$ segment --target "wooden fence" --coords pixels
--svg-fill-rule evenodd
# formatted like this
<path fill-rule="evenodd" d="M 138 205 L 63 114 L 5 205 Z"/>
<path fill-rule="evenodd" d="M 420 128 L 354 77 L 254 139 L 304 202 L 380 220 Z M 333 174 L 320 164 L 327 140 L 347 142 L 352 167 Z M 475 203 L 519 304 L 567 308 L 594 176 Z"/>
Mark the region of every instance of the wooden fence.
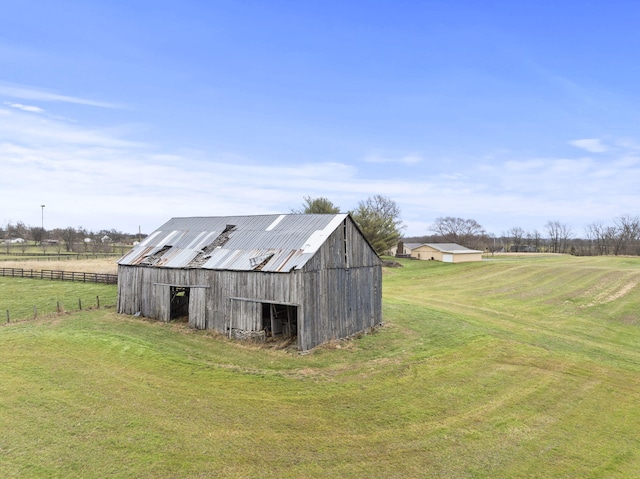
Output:
<path fill-rule="evenodd" d="M 0 276 L 26 278 L 42 279 L 84 282 L 111 284 L 117 284 L 117 275 L 114 274 L 102 273 L 75 272 L 52 270 L 31 270 L 19 268 L 0 268 Z"/>

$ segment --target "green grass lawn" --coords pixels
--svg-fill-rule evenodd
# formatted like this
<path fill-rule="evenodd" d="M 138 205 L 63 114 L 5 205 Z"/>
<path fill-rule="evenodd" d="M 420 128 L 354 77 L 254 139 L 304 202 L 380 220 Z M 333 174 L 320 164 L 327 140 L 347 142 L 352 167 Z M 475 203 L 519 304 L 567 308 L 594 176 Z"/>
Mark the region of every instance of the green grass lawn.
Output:
<path fill-rule="evenodd" d="M 101 307 L 110 306 L 115 306 L 117 301 L 117 285 L 111 285 L 39 279 L 29 279 L 5 277 L 0 276 L 0 324 L 7 322 L 7 310 L 11 321 L 18 321 L 26 319 L 32 319 L 36 316 L 50 315 L 62 311 L 72 311 L 97 307 L 99 302 Z"/>
<path fill-rule="evenodd" d="M 180 324 L 163 324 L 115 314 L 112 309 L 95 310 L 0 326 L 0 477 L 73 477 L 402 478 L 444 477 L 451 478 L 640 478 L 640 258 L 579 258 L 560 256 L 492 260 L 468 264 L 404 261 L 405 268 L 385 270 L 383 293 L 385 328 L 355 340 L 335 342 L 304 355 L 231 342 L 210 333 L 190 331 Z M 0 305 L 4 300 L 9 278 L 3 278 Z M 26 291 L 38 280 L 21 280 Z"/>

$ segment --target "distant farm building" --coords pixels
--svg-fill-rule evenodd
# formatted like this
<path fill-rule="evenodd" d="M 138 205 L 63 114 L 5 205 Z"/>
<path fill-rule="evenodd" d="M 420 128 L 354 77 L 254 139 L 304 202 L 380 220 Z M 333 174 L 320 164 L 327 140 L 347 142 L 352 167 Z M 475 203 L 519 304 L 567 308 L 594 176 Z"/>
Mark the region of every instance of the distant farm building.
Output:
<path fill-rule="evenodd" d="M 199 329 L 210 329 L 238 338 L 265 339 L 271 337 L 296 338 L 298 348 L 304 351 L 331 339 L 346 337 L 380 324 L 382 320 L 381 305 L 381 261 L 348 214 L 315 215 L 290 214 L 252 216 L 173 218 L 156 230 L 118 261 L 118 312 L 126 314 L 136 314 L 164 321 L 187 317 L 190 326 Z"/>
<path fill-rule="evenodd" d="M 454 243 L 406 243 L 400 242 L 396 248 L 395 256 L 402 257 L 408 257 L 423 260 L 433 260 L 450 263 L 459 263 L 466 262 L 481 261 L 483 252 L 478 250 L 473 250 Z"/>
<path fill-rule="evenodd" d="M 393 246 L 388 253 L 392 256 L 410 258 L 413 250 L 414 249 L 419 247 L 424 243 L 405 243 L 400 241 L 397 246 Z"/>

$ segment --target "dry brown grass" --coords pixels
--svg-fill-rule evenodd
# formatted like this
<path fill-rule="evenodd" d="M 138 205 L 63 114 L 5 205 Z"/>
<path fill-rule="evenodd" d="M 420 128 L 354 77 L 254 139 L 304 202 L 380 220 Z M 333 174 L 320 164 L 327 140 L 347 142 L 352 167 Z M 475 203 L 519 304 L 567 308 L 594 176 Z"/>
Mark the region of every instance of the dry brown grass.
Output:
<path fill-rule="evenodd" d="M 4 261 L 0 262 L 0 267 L 7 268 L 19 268 L 38 271 L 43 270 L 50 270 L 71 271 L 110 274 L 117 274 L 117 258 L 100 258 L 98 259 L 90 259 L 51 261 L 34 260 L 12 261 Z"/>

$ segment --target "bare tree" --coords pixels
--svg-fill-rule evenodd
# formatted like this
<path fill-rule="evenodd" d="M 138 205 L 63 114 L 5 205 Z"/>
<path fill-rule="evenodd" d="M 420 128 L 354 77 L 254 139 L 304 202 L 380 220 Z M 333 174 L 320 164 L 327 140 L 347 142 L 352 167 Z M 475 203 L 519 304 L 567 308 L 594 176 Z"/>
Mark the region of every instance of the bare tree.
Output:
<path fill-rule="evenodd" d="M 570 226 L 557 220 L 552 221 L 548 221 L 545 226 L 550 240 L 550 251 L 556 253 L 566 253 L 569 239 L 574 235 Z"/>
<path fill-rule="evenodd" d="M 555 253 L 566 253 L 569 240 L 573 235 L 571 227 L 565 223 L 561 223 L 560 221 L 555 220 L 553 221 L 548 221 L 545 226 L 550 240 L 551 251 Z"/>
<path fill-rule="evenodd" d="M 536 251 L 540 251 L 540 247 L 542 246 L 542 235 L 538 230 L 534 230 L 531 234 L 531 238 L 533 239 L 533 245 L 536 250 Z"/>
<path fill-rule="evenodd" d="M 26 239 L 22 238 L 21 237 L 22 241 L 19 243 L 19 247 L 22 253 L 25 254 L 28 248 L 29 244 Z"/>
<path fill-rule="evenodd" d="M 569 242 L 574 235 L 573 231 L 570 225 L 563 223 L 561 226 L 561 252 L 565 254 L 568 250 Z"/>
<path fill-rule="evenodd" d="M 615 219 L 613 225 L 607 226 L 600 221 L 589 224 L 585 229 L 586 237 L 593 245 L 593 254 L 605 255 L 636 254 L 638 253 L 638 242 L 640 239 L 640 219 L 638 216 L 624 215 Z"/>
<path fill-rule="evenodd" d="M 486 233 L 480 224 L 476 220 L 453 217 L 437 217 L 433 225 L 428 229 L 441 237 L 443 241 L 447 242 L 456 243 L 469 247 L 477 237 L 486 235 Z"/>
<path fill-rule="evenodd" d="M 25 240 L 28 236 L 28 227 L 24 223 L 19 221 L 15 225 L 9 224 L 7 226 L 7 232 L 9 237 L 13 239 L 21 238 Z"/>
<path fill-rule="evenodd" d="M 614 233 L 613 228 L 605 226 L 602 222 L 595 222 L 588 225 L 585 230 L 587 238 L 594 246 L 592 254 L 601 255 L 605 255 L 609 254 L 612 240 L 612 233 Z"/>
<path fill-rule="evenodd" d="M 527 250 L 531 252 L 537 252 L 540 250 L 541 242 L 541 235 L 538 230 L 534 229 L 533 231 L 530 231 L 525 234 L 525 245 Z"/>
<path fill-rule="evenodd" d="M 506 236 L 510 238 L 512 244 L 511 251 L 520 252 L 524 250 L 524 244 L 523 239 L 524 241 L 525 232 L 523 228 L 517 227 L 513 227 L 508 231 Z"/>
<path fill-rule="evenodd" d="M 59 239 L 57 239 L 55 243 L 55 248 L 57 253 L 60 254 L 61 254 L 63 245 L 63 241 L 62 241 Z"/>
<path fill-rule="evenodd" d="M 46 236 L 46 231 L 44 228 L 40 227 L 29 227 L 29 231 L 31 239 L 37 244 L 41 245 Z"/>
<path fill-rule="evenodd" d="M 74 227 L 68 227 L 60 231 L 60 236 L 65 246 L 66 251 L 69 252 L 73 251 L 74 244 L 78 237 L 78 233 Z"/>
<path fill-rule="evenodd" d="M 614 220 L 616 233 L 616 237 L 614 247 L 614 254 L 616 255 L 625 253 L 628 251 L 627 246 L 637 241 L 640 236 L 640 219 L 636 216 L 623 215 L 623 216 L 619 217 Z"/>
<path fill-rule="evenodd" d="M 550 243 L 550 251 L 554 253 L 559 253 L 560 233 L 560 225 L 559 221 L 548 221 L 545 225 L 549 239 Z"/>

